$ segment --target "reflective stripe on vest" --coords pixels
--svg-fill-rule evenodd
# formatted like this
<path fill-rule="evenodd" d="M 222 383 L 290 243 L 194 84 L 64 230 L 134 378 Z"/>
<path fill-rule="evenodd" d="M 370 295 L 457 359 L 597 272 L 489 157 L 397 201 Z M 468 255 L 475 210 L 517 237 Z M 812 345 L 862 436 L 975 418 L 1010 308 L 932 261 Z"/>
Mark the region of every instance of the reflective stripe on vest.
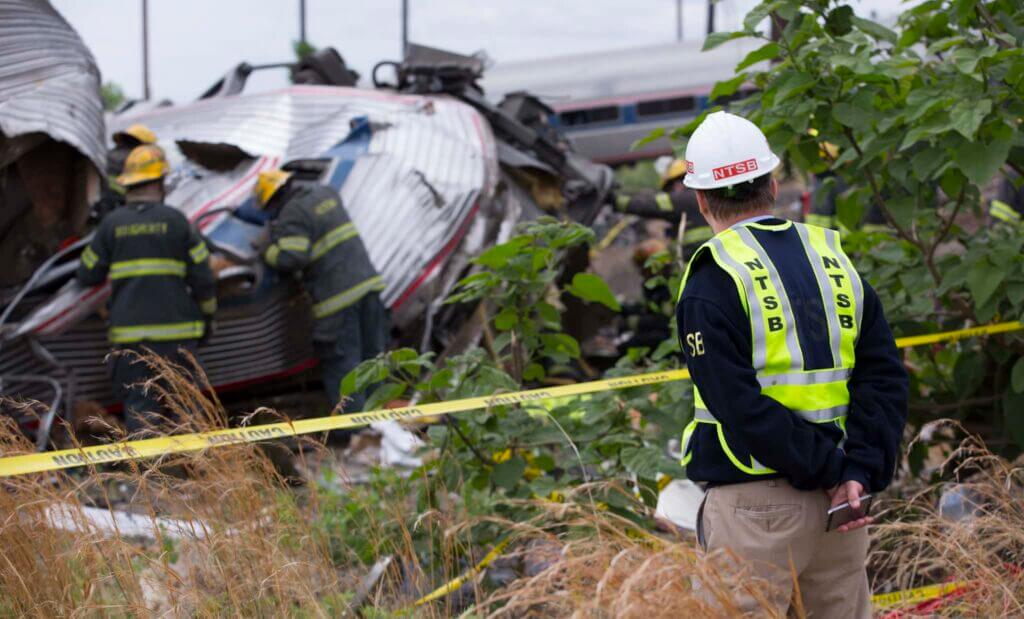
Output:
<path fill-rule="evenodd" d="M 1012 206 L 1001 200 L 992 200 L 990 205 L 989 214 L 993 217 L 1004 222 L 1016 224 L 1021 222 L 1021 216 Z"/>
<path fill-rule="evenodd" d="M 194 247 L 190 249 L 190 256 L 195 264 L 199 264 L 206 260 L 209 257 L 210 253 L 207 246 L 204 241 L 199 241 Z"/>
<path fill-rule="evenodd" d="M 763 395 L 773 398 L 800 418 L 813 423 L 834 423 L 844 429 L 850 399 L 847 385 L 855 360 L 855 346 L 862 318 L 863 283 L 839 244 L 839 234 L 833 230 L 788 222 L 784 224 L 749 224 L 724 231 L 702 246 L 698 251 L 709 251 L 716 262 L 733 280 L 751 324 L 752 362 Z M 824 328 L 828 336 L 833 368 L 805 370 L 792 307 L 777 269 L 750 228 L 779 232 L 786 230 L 794 227 L 820 292 L 827 323 Z M 740 459 L 729 446 L 722 426 L 707 407 L 695 385 L 695 416 L 683 433 L 683 465 L 692 458 L 689 444 L 699 423 L 715 424 L 722 450 L 737 468 L 751 476 L 776 472 L 751 457 L 748 463 Z M 689 277 L 686 273 L 681 290 Z"/>
<path fill-rule="evenodd" d="M 203 321 L 190 321 L 190 322 L 113 327 L 109 331 L 109 338 L 112 343 L 132 343 L 142 341 L 170 341 L 188 339 L 197 339 L 203 336 L 204 326 Z"/>
<path fill-rule="evenodd" d="M 333 248 L 354 237 L 358 234 L 353 224 L 349 222 L 336 227 L 330 231 L 313 243 L 311 255 L 312 260 L 316 260 L 322 257 Z"/>
<path fill-rule="evenodd" d="M 87 246 L 81 255 L 81 261 L 87 269 L 91 269 L 95 267 L 98 261 L 98 255 L 94 251 L 91 246 Z"/>
<path fill-rule="evenodd" d="M 182 261 L 170 259 L 139 259 L 115 262 L 110 265 L 109 277 L 113 280 L 147 276 L 169 276 L 184 277 L 186 273 L 186 264 Z"/>
<path fill-rule="evenodd" d="M 384 290 L 384 282 L 380 276 L 374 276 L 346 290 L 332 296 L 314 305 L 313 310 L 315 318 L 322 319 L 352 305 L 370 292 L 378 292 Z"/>

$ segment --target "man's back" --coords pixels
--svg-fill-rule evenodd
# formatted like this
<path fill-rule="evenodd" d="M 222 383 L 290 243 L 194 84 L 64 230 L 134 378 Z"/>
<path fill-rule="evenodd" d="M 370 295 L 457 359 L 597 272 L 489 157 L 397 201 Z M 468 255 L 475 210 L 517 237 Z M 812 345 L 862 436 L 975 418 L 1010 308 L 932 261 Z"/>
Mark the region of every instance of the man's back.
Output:
<path fill-rule="evenodd" d="M 736 269 L 728 269 L 729 257 L 720 244 L 732 229 L 715 238 L 693 258 L 677 311 L 683 348 L 704 406 L 714 420 L 723 423 L 721 439 L 716 424 L 694 423 L 688 439 L 688 475 L 695 480 L 717 484 L 783 477 L 799 488 L 829 488 L 838 483 L 844 467 L 841 445 L 872 462 L 872 470 L 858 473 L 865 486 L 885 487 L 895 461 L 883 448 L 857 436 L 848 437 L 846 417 L 873 406 L 878 393 L 897 392 L 907 382 L 876 294 L 859 277 L 840 248 L 837 232 L 775 219 L 740 226 L 743 236 L 764 251 L 759 260 L 732 260 Z M 753 459 L 772 472 L 744 470 Z"/>
<path fill-rule="evenodd" d="M 79 276 L 83 284 L 96 285 L 108 276 L 113 287 L 110 305 L 111 340 L 116 343 L 146 340 L 164 340 L 198 338 L 202 335 L 203 325 L 199 304 L 193 295 L 204 300 L 214 300 L 214 283 L 207 264 L 209 253 L 205 244 L 179 211 L 159 203 L 133 203 L 113 210 L 101 222 L 90 245 L 83 253 Z"/>
<path fill-rule="evenodd" d="M 332 320 L 341 310 L 352 305 L 368 293 L 383 290 L 383 282 L 372 265 L 366 250 L 337 193 L 327 186 L 302 186 L 294 189 L 283 206 L 272 233 L 273 242 L 265 254 L 266 261 L 276 268 L 286 271 L 302 271 L 304 282 L 313 299 L 314 327 L 314 339 L 329 340 L 335 336 L 338 327 Z"/>

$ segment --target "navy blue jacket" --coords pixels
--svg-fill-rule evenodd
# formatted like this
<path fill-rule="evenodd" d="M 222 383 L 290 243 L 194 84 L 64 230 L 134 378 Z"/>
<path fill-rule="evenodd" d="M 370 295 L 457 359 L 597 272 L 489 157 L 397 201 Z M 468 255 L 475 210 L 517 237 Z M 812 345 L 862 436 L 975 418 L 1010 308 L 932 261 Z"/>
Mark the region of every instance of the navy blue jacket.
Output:
<path fill-rule="evenodd" d="M 681 343 L 691 375 L 711 413 L 721 422 L 729 445 L 737 457 L 749 461 L 749 455 L 779 473 L 752 477 L 735 467 L 721 448 L 714 425 L 699 423 L 690 442 L 692 458 L 686 468 L 689 479 L 718 485 L 784 476 L 796 489 L 832 488 L 841 481 L 858 480 L 870 493 L 885 489 L 893 478 L 908 407 L 908 378 L 876 292 L 864 281 L 863 320 L 856 348 L 856 361 L 849 385 L 851 400 L 846 427 L 848 439 L 840 450 L 841 431 L 833 424 L 815 424 L 799 418 L 775 400 L 762 394 L 752 363 L 751 327 L 731 277 L 717 265 L 707 251 L 697 256 L 676 311 Z M 833 367 L 822 298 L 795 228 L 780 233 L 750 228 L 777 268 L 791 302 L 806 370 Z M 701 331 L 704 354 L 691 356 L 684 335 Z"/>

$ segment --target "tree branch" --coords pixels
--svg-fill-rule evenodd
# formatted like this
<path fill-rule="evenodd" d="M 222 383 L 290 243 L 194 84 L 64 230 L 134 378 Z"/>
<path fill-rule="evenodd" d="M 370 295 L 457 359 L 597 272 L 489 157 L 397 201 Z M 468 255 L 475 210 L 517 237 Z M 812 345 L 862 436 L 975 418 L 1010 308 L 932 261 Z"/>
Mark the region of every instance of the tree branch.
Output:
<path fill-rule="evenodd" d="M 482 463 L 489 466 L 494 466 L 495 464 L 492 459 L 489 458 L 481 452 L 479 450 L 468 438 L 461 430 L 460 426 L 448 415 L 444 416 L 445 421 L 455 432 L 466 445 L 478 460 Z"/>

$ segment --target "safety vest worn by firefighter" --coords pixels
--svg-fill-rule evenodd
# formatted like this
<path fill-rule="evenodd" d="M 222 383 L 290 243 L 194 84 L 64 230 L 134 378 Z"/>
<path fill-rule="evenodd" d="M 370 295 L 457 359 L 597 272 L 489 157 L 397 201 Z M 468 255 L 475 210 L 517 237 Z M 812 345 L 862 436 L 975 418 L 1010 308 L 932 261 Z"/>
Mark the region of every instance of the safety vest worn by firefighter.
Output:
<path fill-rule="evenodd" d="M 732 278 L 751 327 L 752 361 L 763 395 L 773 398 L 801 418 L 813 423 L 834 424 L 844 433 L 850 397 L 847 384 L 855 364 L 855 344 L 858 338 L 863 306 L 863 283 L 843 249 L 837 231 L 788 221 L 783 223 L 747 223 L 721 232 L 699 248 L 689 265 L 680 288 L 680 297 L 693 266 L 701 253 L 708 252 L 719 267 Z M 774 263 L 751 229 L 780 234 L 795 227 L 802 247 L 798 264 L 812 272 L 822 296 L 829 345 L 831 349 L 832 367 L 806 371 L 791 301 Z M 735 467 L 750 476 L 776 473 L 752 457 L 747 461 L 740 459 L 729 446 L 721 425 L 694 386 L 695 415 L 683 434 L 683 465 L 687 464 L 693 455 L 689 444 L 698 423 L 710 424 L 717 427 L 717 436 L 723 451 Z"/>

